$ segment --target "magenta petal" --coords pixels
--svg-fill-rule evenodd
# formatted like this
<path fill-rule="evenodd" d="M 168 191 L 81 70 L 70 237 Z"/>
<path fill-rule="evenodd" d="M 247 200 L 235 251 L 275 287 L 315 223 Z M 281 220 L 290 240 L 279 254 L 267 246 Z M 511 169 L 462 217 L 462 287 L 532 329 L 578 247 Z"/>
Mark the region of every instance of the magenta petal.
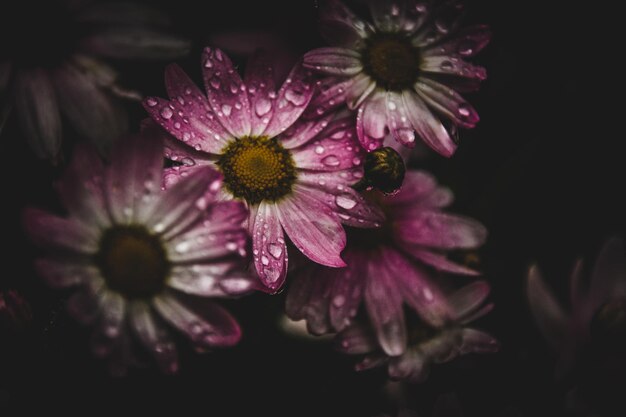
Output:
<path fill-rule="evenodd" d="M 251 122 L 252 136 L 259 136 L 263 134 L 273 117 L 276 93 L 274 79 L 274 69 L 270 62 L 270 58 L 266 54 L 256 53 L 248 62 L 244 77 L 251 109 Z"/>
<path fill-rule="evenodd" d="M 447 117 L 456 124 L 465 128 L 473 128 L 479 120 L 478 112 L 458 94 L 455 90 L 435 81 L 425 78 L 414 85 L 414 87 L 417 92 L 424 101 L 439 112 Z"/>
<path fill-rule="evenodd" d="M 308 68 L 321 72 L 328 75 L 345 76 L 351 76 L 360 73 L 363 69 L 361 62 L 361 54 L 351 49 L 332 47 L 325 47 L 312 50 L 304 55 L 304 65 Z"/>
<path fill-rule="evenodd" d="M 458 248 L 467 249 L 476 248 L 483 244 L 487 236 L 487 232 L 484 226 L 477 221 L 470 218 L 433 211 L 417 210 L 411 217 L 394 222 L 394 236 L 401 241 L 435 248 L 448 249 L 454 249 Z"/>
<path fill-rule="evenodd" d="M 143 221 L 150 210 L 156 195 L 161 189 L 163 158 L 163 148 L 160 138 L 156 138 L 146 135 L 136 135 L 120 138 L 117 142 L 112 154 L 111 165 L 105 170 L 105 188 L 108 206 L 111 215 L 116 222 L 126 224 Z"/>
<path fill-rule="evenodd" d="M 408 147 L 415 147 L 415 133 L 410 120 L 409 109 L 404 102 L 400 93 L 388 92 L 386 105 L 387 123 L 393 137 L 397 141 Z"/>
<path fill-rule="evenodd" d="M 165 189 L 169 189 L 179 182 L 185 178 L 193 175 L 197 172 L 205 169 L 206 165 L 183 165 L 179 166 L 173 166 L 173 167 L 164 169 L 163 174 L 163 186 Z"/>
<path fill-rule="evenodd" d="M 236 345 L 241 337 L 241 330 L 235 319 L 224 309 L 215 303 L 202 299 L 195 299 L 188 296 L 165 294 L 154 299 L 154 306 L 164 319 L 183 333 L 199 347 L 224 347 Z"/>
<path fill-rule="evenodd" d="M 479 52 L 489 43 L 492 34 L 488 26 L 484 25 L 475 25 L 458 30 L 450 40 L 446 41 L 442 44 L 435 45 L 434 47 L 423 48 L 423 56 L 438 55 L 459 55 L 465 57 L 474 56 Z"/>
<path fill-rule="evenodd" d="M 233 262 L 219 262 L 215 263 L 188 265 L 173 265 L 167 285 L 177 290 L 188 294 L 206 297 L 225 297 L 227 295 L 220 286 L 220 279 L 234 267 Z"/>
<path fill-rule="evenodd" d="M 333 328 L 338 331 L 342 330 L 351 323 L 357 312 L 363 298 L 363 277 L 366 272 L 362 266 L 365 262 L 356 254 L 345 251 L 344 257 L 348 266 L 344 268 L 333 270 L 334 282 L 330 298 L 330 318 Z"/>
<path fill-rule="evenodd" d="M 376 82 L 363 72 L 354 77 L 351 83 L 346 86 L 346 103 L 349 108 L 353 110 L 360 106 L 370 95 L 376 87 Z"/>
<path fill-rule="evenodd" d="M 336 341 L 337 350 L 344 353 L 353 354 L 363 354 L 371 352 L 379 348 L 376 338 L 369 327 L 366 327 L 360 324 L 355 324 L 346 328 L 337 334 Z"/>
<path fill-rule="evenodd" d="M 382 349 L 390 356 L 399 356 L 406 350 L 407 337 L 403 309 L 403 298 L 396 283 L 397 278 L 391 270 L 387 268 L 384 260 L 380 256 L 376 259 L 369 259 L 367 274 L 369 278 L 366 282 L 365 291 L 365 303 L 368 313 Z"/>
<path fill-rule="evenodd" d="M 382 146 L 383 141 L 387 132 L 386 121 L 386 98 L 385 94 L 379 93 L 374 93 L 359 109 L 357 115 L 356 125 L 358 137 L 363 148 L 369 152 Z"/>
<path fill-rule="evenodd" d="M 330 0 L 324 2 L 320 7 L 320 31 L 324 37 L 328 42 L 349 48 L 357 48 L 369 34 L 374 32 L 373 28 L 369 23 L 364 21 L 359 18 L 341 2 L 336 0 Z"/>
<path fill-rule="evenodd" d="M 57 189 L 65 206 L 71 215 L 88 225 L 95 224 L 102 227 L 110 223 L 110 218 L 107 212 L 103 189 L 104 174 L 102 161 L 95 151 L 79 144 L 75 148 L 70 164 L 57 185 Z"/>
<path fill-rule="evenodd" d="M 424 57 L 420 69 L 425 73 L 430 73 L 451 75 L 457 77 L 472 79 L 482 81 L 487 78 L 487 74 L 485 68 L 468 63 L 458 58 L 446 56 L 431 56 L 429 57 Z"/>
<path fill-rule="evenodd" d="M 310 259 L 320 264 L 332 267 L 342 267 L 346 265 L 339 255 L 346 245 L 346 235 L 337 216 L 327 205 L 311 196 L 306 190 L 296 186 L 291 196 L 280 202 L 277 206 L 280 222 L 290 239 L 302 253 Z"/>
<path fill-rule="evenodd" d="M 320 271 L 319 267 L 315 266 L 310 266 L 300 270 L 298 274 L 294 276 L 289 287 L 285 303 L 285 311 L 289 318 L 293 320 L 301 320 L 306 318 L 306 311 L 317 277 L 317 275 Z"/>
<path fill-rule="evenodd" d="M 284 238 L 283 229 L 280 223 L 278 215 L 278 209 L 274 203 L 264 201 L 259 205 L 251 232 L 253 244 L 254 263 L 258 275 L 263 284 L 273 292 L 278 290 L 283 285 L 287 271 L 288 260 L 287 253 L 287 249 Z"/>
<path fill-rule="evenodd" d="M 307 107 L 312 98 L 315 91 L 313 78 L 311 72 L 298 63 L 292 70 L 278 92 L 275 102 L 274 114 L 264 133 L 266 135 L 270 137 L 276 136 L 284 131 L 288 128 L 297 120 Z"/>
<path fill-rule="evenodd" d="M 205 86 L 211 107 L 216 114 L 220 122 L 233 136 L 238 138 L 250 135 L 251 131 L 251 110 L 246 88 L 239 74 L 233 65 L 229 57 L 220 50 L 206 47 L 203 52 L 203 75 Z"/>
<path fill-rule="evenodd" d="M 528 273 L 527 282 L 527 293 L 530 309 L 540 330 L 545 338 L 552 346 L 557 351 L 563 347 L 569 327 L 569 323 L 568 318 L 559 303 L 554 297 L 543 280 L 541 273 L 536 265 L 532 265 Z"/>
<path fill-rule="evenodd" d="M 287 149 L 297 148 L 309 142 L 328 127 L 335 115 L 329 115 L 324 117 L 320 117 L 310 120 L 304 121 L 306 120 L 301 119 L 280 135 L 281 144 Z"/>
<path fill-rule="evenodd" d="M 221 174 L 207 166 L 196 169 L 193 174 L 181 180 L 165 191 L 155 204 L 153 210 L 146 216 L 145 224 L 157 233 L 171 236 L 193 223 L 204 211 L 210 202 L 210 194 L 205 193 L 213 183 L 221 181 Z"/>
<path fill-rule="evenodd" d="M 23 220 L 26 231 L 30 238 L 38 244 L 46 247 L 67 250 L 81 254 L 94 254 L 98 248 L 98 232 L 95 228 L 86 226 L 72 219 L 66 219 L 58 217 L 41 210 L 32 208 L 26 208 L 23 213 Z"/>
<path fill-rule="evenodd" d="M 343 104 L 346 98 L 346 92 L 349 87 L 355 81 L 351 78 L 345 80 L 342 78 L 328 77 L 316 83 L 317 91 L 306 110 L 303 116 L 309 119 L 315 119 L 321 116 L 328 114 Z"/>
<path fill-rule="evenodd" d="M 431 112 L 422 100 L 413 92 L 405 91 L 403 94 L 403 100 L 407 110 L 409 119 L 413 127 L 421 138 L 433 149 L 444 156 L 449 157 L 455 152 L 457 146 L 452 140 L 449 134 L 443 125 Z"/>
<path fill-rule="evenodd" d="M 443 255 L 429 251 L 419 246 L 409 245 L 403 245 L 402 249 L 407 253 L 419 260 L 439 271 L 462 275 L 475 276 L 480 275 L 480 272 L 474 270 L 463 265 L 454 262 L 448 259 Z"/>
<path fill-rule="evenodd" d="M 67 287 L 85 283 L 99 278 L 99 270 L 93 266 L 71 263 L 66 260 L 45 259 L 38 259 L 35 263 L 35 267 L 39 275 L 52 287 Z"/>
<path fill-rule="evenodd" d="M 157 321 L 152 311 L 148 305 L 142 302 L 134 302 L 129 307 L 129 320 L 132 328 L 136 335 L 143 345 L 153 356 L 157 362 L 162 372 L 172 374 L 178 372 L 178 357 L 175 345 L 164 325 Z"/>

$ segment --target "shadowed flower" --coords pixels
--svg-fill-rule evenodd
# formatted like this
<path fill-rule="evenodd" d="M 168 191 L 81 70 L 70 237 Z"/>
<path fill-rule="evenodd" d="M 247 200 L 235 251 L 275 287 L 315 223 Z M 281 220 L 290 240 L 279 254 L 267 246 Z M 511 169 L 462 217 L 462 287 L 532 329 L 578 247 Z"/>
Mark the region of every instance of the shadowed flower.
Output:
<path fill-rule="evenodd" d="M 455 0 L 428 1 L 408 0 L 393 1 L 377 0 L 369 1 L 373 24 L 362 20 L 337 0 L 327 0 L 321 11 L 321 34 L 334 46 L 316 49 L 306 54 L 304 58 L 305 66 L 332 77 L 322 82 L 323 90 L 312 103 L 321 113 L 344 102 L 352 109 L 358 109 L 357 120 L 358 136 L 364 148 L 369 151 L 382 146 L 387 132 L 397 141 L 408 147 L 414 147 L 416 134 L 437 152 L 448 157 L 454 153 L 457 145 L 452 138 L 457 127 L 473 128 L 479 120 L 477 112 L 456 91 L 474 91 L 486 76 L 484 68 L 466 63 L 463 58 L 472 56 L 484 48 L 490 39 L 490 33 L 486 26 L 475 26 L 459 29 L 459 18 L 464 6 Z"/>
<path fill-rule="evenodd" d="M 111 358 L 111 365 L 118 368 L 131 362 L 131 341 L 134 337 L 153 355 L 163 372 L 172 373 L 178 369 L 176 348 L 166 322 L 186 336 L 200 349 L 230 346 L 238 342 L 241 334 L 239 325 L 227 311 L 215 303 L 202 297 L 223 297 L 240 295 L 254 289 L 257 281 L 244 273 L 241 267 L 248 235 L 240 225 L 247 215 L 244 205 L 236 202 L 218 202 L 215 198 L 221 183 L 221 175 L 209 167 L 203 167 L 167 190 L 162 190 L 163 146 L 155 137 L 137 136 L 118 141 L 113 151 L 111 165 L 104 167 L 96 154 L 77 146 L 72 163 L 59 184 L 59 193 L 69 216 L 59 217 L 38 209 L 27 209 L 24 214 L 25 226 L 32 239 L 48 251 L 35 265 L 39 273 L 52 287 L 80 287 L 68 301 L 68 311 L 82 322 L 94 325 L 92 344 L 95 355 Z"/>
<path fill-rule="evenodd" d="M 303 254 L 315 262 L 332 267 L 346 266 L 340 256 L 347 240 L 341 223 L 358 227 L 374 227 L 382 220 L 382 213 L 364 200 L 351 186 L 363 176 L 363 152 L 355 138 L 354 125 L 350 117 L 333 116 L 307 121 L 299 119 L 313 95 L 313 84 L 308 71 L 297 65 L 277 92 L 274 85 L 271 68 L 260 54 L 249 62 L 243 81 L 228 57 L 219 49 L 206 48 L 202 57 L 204 81 L 208 99 L 177 65 L 167 67 L 165 79 L 169 100 L 150 97 L 143 104 L 154 120 L 178 140 L 169 139 L 166 149 L 166 157 L 184 164 L 169 171 L 169 183 L 208 164 L 217 167 L 224 175 L 224 198 L 245 201 L 250 210 L 248 225 L 253 241 L 254 264 L 260 279 L 270 291 L 277 291 L 284 283 L 288 259 L 285 234 Z"/>
<path fill-rule="evenodd" d="M 0 329 L 2 330 L 6 329 L 12 333 L 22 331 L 31 325 L 33 318 L 32 311 L 29 303 L 15 290 L 10 290 L 6 291 L 0 291 Z"/>
<path fill-rule="evenodd" d="M 166 16 L 146 6 L 131 3 L 79 1 L 25 1 L 7 1 L 0 19 L 0 100 L 0 129 L 11 106 L 15 109 L 17 118 L 27 141 L 38 157 L 55 161 L 59 158 L 63 133 L 61 115 L 69 122 L 73 130 L 93 144 L 101 154 L 109 154 L 112 140 L 127 130 L 127 116 L 117 97 L 138 99 L 137 93 L 126 91 L 117 84 L 117 72 L 101 58 L 133 60 L 170 59 L 184 55 L 189 49 L 188 41 L 165 32 L 170 22 Z"/>
<path fill-rule="evenodd" d="M 479 247 L 486 240 L 487 230 L 478 222 L 469 218 L 445 213 L 443 209 L 452 202 L 452 195 L 449 189 L 438 186 L 434 178 L 422 171 L 408 171 L 402 189 L 396 195 L 384 197 L 374 194 L 368 195 L 378 200 L 386 215 L 386 220 L 379 229 L 348 229 L 348 246 L 343 254 L 348 267 L 340 269 L 329 269 L 314 265 L 307 266 L 295 277 L 287 295 L 286 312 L 293 320 L 306 319 L 311 332 L 318 334 L 341 330 L 351 323 L 362 302 L 373 325 L 375 334 L 383 350 L 393 357 L 405 352 L 408 340 L 403 305 L 407 304 L 429 324 L 436 327 L 443 325 L 447 320 L 448 300 L 431 277 L 430 267 L 445 272 L 473 276 L 479 273 L 447 259 L 444 252 L 455 249 L 470 249 Z M 487 284 L 471 288 L 479 290 L 482 299 L 488 293 Z"/>
<path fill-rule="evenodd" d="M 482 305 L 489 291 L 489 287 L 485 282 L 477 281 L 464 287 L 449 296 L 436 300 L 430 308 L 426 305 L 420 311 L 420 317 L 416 322 L 408 324 L 408 347 L 401 353 L 388 353 L 384 346 L 380 344 L 375 334 L 369 326 L 356 323 L 344 329 L 336 335 L 337 347 L 343 353 L 365 355 L 364 359 L 355 367 L 359 371 L 387 365 L 389 378 L 414 382 L 423 382 L 428 376 L 432 364 L 448 362 L 461 355 L 472 353 L 491 353 L 497 351 L 499 347 L 498 342 L 488 334 L 465 325 L 491 311 L 492 305 Z"/>

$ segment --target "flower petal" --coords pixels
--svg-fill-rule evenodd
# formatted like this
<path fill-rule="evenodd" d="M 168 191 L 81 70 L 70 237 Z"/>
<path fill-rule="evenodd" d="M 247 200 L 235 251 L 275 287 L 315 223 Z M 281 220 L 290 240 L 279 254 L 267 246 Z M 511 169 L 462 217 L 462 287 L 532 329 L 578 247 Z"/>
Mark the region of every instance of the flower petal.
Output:
<path fill-rule="evenodd" d="M 306 323 L 308 332 L 314 335 L 323 335 L 328 333 L 332 330 L 329 318 L 330 291 L 332 287 L 332 278 L 327 276 L 325 277 L 315 277 L 308 302 L 305 308 L 306 316 Z"/>
<path fill-rule="evenodd" d="M 315 119 L 328 114 L 343 104 L 346 99 L 346 89 L 355 81 L 351 78 L 345 80 L 339 77 L 326 77 L 316 83 L 316 91 L 303 116 L 308 119 Z"/>
<path fill-rule="evenodd" d="M 104 291 L 104 281 L 101 279 L 96 278 L 96 279 L 84 282 L 80 289 L 70 296 L 66 306 L 67 313 L 82 324 L 91 324 L 97 319 L 100 309 L 99 300 L 99 296 L 102 291 Z"/>
<path fill-rule="evenodd" d="M 263 284 L 273 292 L 277 291 L 283 284 L 286 276 L 288 263 L 287 249 L 283 233 L 283 229 L 280 223 L 278 213 L 278 209 L 274 203 L 264 201 L 259 205 L 251 232 L 252 236 L 254 260 L 256 271 Z"/>
<path fill-rule="evenodd" d="M 59 109 L 56 96 L 48 73 L 42 69 L 36 69 L 29 71 L 18 71 L 15 80 L 15 105 L 19 122 L 29 144 L 39 158 L 46 158 L 55 160 L 59 154 L 61 145 L 62 131 Z"/>
<path fill-rule="evenodd" d="M 358 49 L 362 44 L 364 39 L 370 34 L 374 32 L 374 28 L 369 23 L 364 21 L 359 18 L 349 9 L 339 1 L 335 0 L 330 0 L 323 3 L 320 7 L 320 31 L 322 35 L 329 43 L 339 45 L 348 48 Z"/>
<path fill-rule="evenodd" d="M 309 142 L 327 128 L 330 122 L 336 116 L 331 114 L 327 116 L 305 121 L 301 119 L 280 135 L 280 141 L 284 148 L 289 149 L 297 148 Z"/>
<path fill-rule="evenodd" d="M 126 309 L 126 303 L 123 297 L 119 293 L 105 290 L 98 298 L 100 306 L 100 311 L 99 322 L 92 335 L 91 341 L 91 345 L 94 355 L 101 357 L 105 357 L 109 355 L 115 347 L 119 338 L 124 330 L 123 328 Z"/>
<path fill-rule="evenodd" d="M 452 140 L 449 134 L 443 125 L 431 112 L 422 100 L 413 92 L 405 91 L 403 94 L 403 100 L 407 110 L 409 119 L 413 127 L 421 138 L 433 149 L 444 156 L 449 157 L 455 152 L 457 146 Z"/>
<path fill-rule="evenodd" d="M 428 57 L 423 57 L 420 69 L 423 73 L 431 73 L 451 75 L 457 77 L 473 79 L 481 81 L 485 80 L 487 78 L 487 74 L 485 68 L 468 63 L 459 58 L 447 56 L 426 56 Z"/>
<path fill-rule="evenodd" d="M 426 171 L 410 170 L 406 173 L 403 185 L 400 191 L 396 194 L 385 198 L 385 204 L 392 209 L 394 218 L 409 217 L 415 210 L 443 208 L 451 204 L 453 200 L 452 192 L 447 188 L 438 185 L 434 177 Z"/>
<path fill-rule="evenodd" d="M 365 288 L 365 305 L 382 349 L 390 356 L 399 356 L 406 350 L 407 338 L 403 308 L 403 298 L 396 282 L 395 271 L 390 270 L 380 254 L 373 255 L 368 263 L 367 278 Z"/>
<path fill-rule="evenodd" d="M 461 320 L 468 315 L 479 309 L 486 299 L 491 289 L 486 281 L 477 281 L 463 287 L 452 294 L 449 298 L 449 304 L 453 313 L 452 318 L 455 320 Z"/>
<path fill-rule="evenodd" d="M 397 32 L 401 29 L 403 29 L 404 18 L 406 10 L 406 3 L 402 0 L 392 2 L 384 1 L 369 1 L 368 3 L 375 27 L 381 32 Z"/>
<path fill-rule="evenodd" d="M 334 283 L 330 299 L 330 320 L 334 329 L 338 331 L 342 330 L 351 323 L 357 312 L 363 298 L 364 283 L 362 277 L 367 273 L 362 266 L 366 263 L 357 254 L 346 250 L 344 257 L 348 266 L 345 268 L 337 269 L 327 272 L 334 276 Z"/>
<path fill-rule="evenodd" d="M 324 47 L 315 49 L 305 54 L 303 63 L 305 67 L 312 69 L 327 75 L 346 76 L 352 76 L 360 73 L 363 69 L 361 61 L 361 54 L 351 49 L 332 47 Z"/>
<path fill-rule="evenodd" d="M 468 353 L 491 353 L 499 351 L 499 344 L 497 340 L 490 335 L 484 332 L 469 328 L 467 328 L 462 330 L 462 344 L 460 348 L 461 353 L 465 354 Z"/>
<path fill-rule="evenodd" d="M 422 245 L 434 248 L 449 249 L 469 249 L 481 246 L 487 238 L 487 231 L 484 226 L 477 221 L 470 218 L 433 211 L 421 210 L 415 210 L 411 217 L 395 221 L 393 225 L 395 238 L 403 242 Z"/>
<path fill-rule="evenodd" d="M 387 92 L 386 111 L 387 119 L 387 123 L 393 138 L 397 141 L 408 147 L 415 147 L 415 133 L 408 114 L 409 110 L 400 93 L 391 92 Z"/>
<path fill-rule="evenodd" d="M 547 287 L 537 266 L 533 265 L 529 270 L 527 278 L 527 293 L 530 309 L 540 330 L 545 338 L 557 352 L 562 347 L 566 340 L 566 334 L 568 327 L 568 319 L 562 308 Z"/>
<path fill-rule="evenodd" d="M 201 347 L 224 347 L 236 345 L 241 337 L 241 329 L 233 317 L 224 309 L 215 303 L 201 299 L 195 299 L 189 296 L 175 296 L 171 294 L 164 294 L 154 299 L 154 306 L 164 319 L 179 330 L 187 335 L 192 342 Z"/>
<path fill-rule="evenodd" d="M 440 55 L 459 55 L 465 57 L 474 56 L 484 48 L 490 41 L 492 34 L 488 26 L 484 25 L 477 25 L 463 28 L 456 31 L 451 39 L 441 44 L 433 45 L 433 47 L 427 47 L 421 49 L 423 56 Z"/>
<path fill-rule="evenodd" d="M 182 57 L 190 51 L 191 46 L 190 41 L 180 36 L 170 34 L 139 26 L 118 26 L 101 30 L 81 40 L 80 48 L 93 54 L 110 58 L 123 59 L 166 60 Z"/>
<path fill-rule="evenodd" d="M 427 379 L 429 372 L 429 365 L 425 359 L 423 354 L 416 349 L 408 349 L 403 355 L 393 358 L 389 361 L 388 374 L 394 380 L 406 380 L 414 383 L 421 382 Z"/>
<path fill-rule="evenodd" d="M 339 255 L 344 248 L 346 243 L 345 232 L 335 213 L 325 204 L 310 196 L 306 190 L 295 185 L 292 195 L 279 203 L 277 209 L 281 224 L 291 240 L 302 253 L 310 259 L 320 264 L 332 267 L 342 267 L 346 265 Z"/>
<path fill-rule="evenodd" d="M 285 305 L 285 311 L 289 318 L 293 320 L 301 320 L 306 318 L 307 308 L 310 298 L 317 276 L 320 271 L 316 265 L 312 265 L 304 268 L 295 275 L 288 289 Z"/>
<path fill-rule="evenodd" d="M 51 259 L 46 258 L 35 261 L 35 268 L 40 276 L 44 279 L 49 286 L 57 288 L 68 287 L 91 281 L 99 278 L 100 274 L 98 269 L 95 266 L 76 263 L 66 260 Z"/>
<path fill-rule="evenodd" d="M 475 276 L 480 275 L 480 272 L 474 270 L 463 265 L 454 262 L 450 260 L 444 255 L 432 252 L 416 245 L 403 245 L 402 250 L 419 260 L 439 271 L 462 275 Z"/>
<path fill-rule="evenodd" d="M 424 77 L 414 85 L 415 90 L 426 103 L 461 127 L 468 128 L 473 128 L 479 120 L 478 114 L 474 108 L 458 94 L 455 90 L 437 82 Z"/>
<path fill-rule="evenodd" d="M 79 135 L 86 138 L 104 155 L 108 155 L 116 139 L 126 132 L 128 127 L 127 115 L 123 107 L 113 98 L 100 88 L 95 80 L 89 77 L 89 73 L 71 64 L 66 64 L 55 72 L 52 79 L 63 114 L 69 119 L 72 125 Z"/>
<path fill-rule="evenodd" d="M 156 319 L 153 312 L 147 304 L 143 302 L 133 302 L 129 307 L 129 321 L 134 332 L 143 345 L 153 356 L 157 362 L 161 371 L 167 374 L 173 374 L 177 372 L 179 367 L 176 347 L 167 330 L 164 325 Z"/>
<path fill-rule="evenodd" d="M 370 95 L 376 87 L 376 82 L 365 73 L 361 73 L 353 78 L 352 83 L 346 86 L 346 95 L 345 99 L 348 107 L 353 110 L 360 106 Z"/>
<path fill-rule="evenodd" d="M 591 304 L 589 307 L 594 311 L 610 298 L 618 298 L 626 296 L 626 254 L 622 240 L 617 238 L 612 238 L 605 243 L 600 252 L 593 269 L 590 283 L 588 300 Z"/>
<path fill-rule="evenodd" d="M 23 213 L 23 221 L 26 232 L 36 243 L 45 247 L 64 250 L 86 255 L 94 254 L 98 249 L 98 232 L 95 228 L 86 226 L 72 219 L 61 218 L 39 209 L 31 208 L 26 208 Z"/>
<path fill-rule="evenodd" d="M 305 111 L 315 92 L 314 84 L 314 80 L 310 71 L 298 63 L 293 68 L 278 92 L 275 102 L 274 114 L 264 133 L 266 135 L 270 137 L 276 136 L 284 131 L 292 125 L 300 116 Z"/>
<path fill-rule="evenodd" d="M 356 122 L 357 133 L 361 144 L 367 151 L 371 151 L 381 147 L 387 131 L 386 116 L 386 98 L 385 94 L 379 93 L 375 93 L 370 96 L 358 110 Z"/>
<path fill-rule="evenodd" d="M 206 47 L 203 52 L 203 79 L 211 107 L 216 114 L 220 122 L 233 136 L 238 138 L 250 135 L 251 131 L 251 110 L 246 88 L 239 74 L 233 65 L 229 57 L 219 49 Z"/>
<path fill-rule="evenodd" d="M 150 118 L 142 120 L 140 126 L 140 130 L 142 134 L 161 139 L 164 145 L 164 153 L 165 157 L 173 161 L 182 163 L 184 165 L 205 164 L 209 164 L 211 160 L 211 155 L 204 151 L 202 147 L 198 150 L 172 135 Z M 203 146 L 214 146 L 217 153 L 223 144 L 217 140 L 215 141 L 209 141 Z M 204 139 L 197 142 L 193 142 L 193 146 L 207 141 Z M 197 126 L 197 122 L 193 122 L 193 126 Z"/>
<path fill-rule="evenodd" d="M 371 352 L 379 348 L 376 338 L 370 328 L 358 323 L 346 328 L 337 334 L 336 339 L 336 348 L 341 352 L 349 354 L 363 354 Z"/>
<path fill-rule="evenodd" d="M 251 122 L 252 136 L 259 136 L 263 134 L 272 119 L 274 112 L 276 89 L 274 79 L 274 69 L 271 63 L 270 58 L 267 54 L 257 53 L 250 58 L 246 67 L 244 78 L 250 102 L 251 112 Z"/>

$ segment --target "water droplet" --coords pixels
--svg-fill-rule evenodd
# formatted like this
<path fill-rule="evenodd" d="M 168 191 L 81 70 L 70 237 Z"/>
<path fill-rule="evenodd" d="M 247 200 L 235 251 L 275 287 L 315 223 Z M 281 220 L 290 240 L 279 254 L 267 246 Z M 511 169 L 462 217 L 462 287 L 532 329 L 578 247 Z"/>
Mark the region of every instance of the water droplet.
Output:
<path fill-rule="evenodd" d="M 208 202 L 206 198 L 204 197 L 202 197 L 198 199 L 197 198 L 195 206 L 200 210 L 204 210 L 207 208 L 208 204 Z"/>
<path fill-rule="evenodd" d="M 219 49 L 215 51 L 215 56 L 218 61 L 222 62 L 223 60 L 223 55 L 221 51 Z"/>
<path fill-rule="evenodd" d="M 204 331 L 204 327 L 201 323 L 197 322 L 193 322 L 189 324 L 191 333 L 196 336 L 201 335 Z"/>
<path fill-rule="evenodd" d="M 398 5 L 394 4 L 392 6 L 391 4 L 391 9 L 390 11 L 392 16 L 396 17 L 399 16 L 400 10 Z"/>
<path fill-rule="evenodd" d="M 274 243 L 271 243 L 267 245 L 268 253 L 269 251 L 270 255 L 277 259 L 279 259 L 281 256 L 283 252 L 283 247 Z"/>
<path fill-rule="evenodd" d="M 163 107 L 165 108 L 161 109 L 160 114 L 163 118 L 167 120 L 171 118 L 173 115 L 173 110 L 168 107 Z"/>
<path fill-rule="evenodd" d="M 226 246 L 226 249 L 230 251 L 234 251 L 237 250 L 238 246 L 236 242 L 234 242 L 230 241 L 232 242 L 227 242 L 225 246 Z"/>
<path fill-rule="evenodd" d="M 261 262 L 264 266 L 268 266 L 269 264 L 269 258 L 267 256 L 263 255 L 261 257 Z"/>
<path fill-rule="evenodd" d="M 270 268 L 265 268 L 264 267 L 263 272 L 268 282 L 273 283 L 277 281 L 280 276 L 280 272 L 278 269 Z"/>
<path fill-rule="evenodd" d="M 319 155 L 323 153 L 324 153 L 325 150 L 323 146 L 319 145 L 315 147 L 315 153 Z"/>
<path fill-rule="evenodd" d="M 221 109 L 225 116 L 230 116 L 232 110 L 232 106 L 225 104 L 223 105 L 222 105 Z"/>
<path fill-rule="evenodd" d="M 113 324 L 106 326 L 104 330 L 105 335 L 110 338 L 114 338 L 118 336 L 119 334 L 119 327 Z"/>
<path fill-rule="evenodd" d="M 388 109 L 393 111 L 397 109 L 397 107 L 396 103 L 392 101 L 388 101 L 387 104 Z"/>
<path fill-rule="evenodd" d="M 231 84 L 230 89 L 230 90 L 232 94 L 236 94 L 239 90 L 239 86 L 236 84 Z"/>
<path fill-rule="evenodd" d="M 449 71 L 453 69 L 454 68 L 454 64 L 453 66 L 452 62 L 446 60 L 441 63 L 440 68 L 445 71 Z"/>
<path fill-rule="evenodd" d="M 346 194 L 342 195 L 337 195 L 335 198 L 336 205 L 344 209 L 349 210 L 353 208 L 357 205 L 357 203 L 353 198 L 352 196 Z"/>
<path fill-rule="evenodd" d="M 463 39 L 457 46 L 457 51 L 460 55 L 464 56 L 468 56 L 472 55 L 474 51 L 475 43 L 470 39 Z"/>
<path fill-rule="evenodd" d="M 183 241 L 174 246 L 175 251 L 180 254 L 185 253 L 190 247 L 190 242 L 188 241 Z"/>
<path fill-rule="evenodd" d="M 205 62 L 205 67 L 208 68 L 212 68 L 214 66 L 212 61 L 211 59 L 207 59 Z"/>
<path fill-rule="evenodd" d="M 334 140 L 337 140 L 342 139 L 345 135 L 345 131 L 341 130 L 340 130 L 336 132 L 330 137 Z"/>
<path fill-rule="evenodd" d="M 221 83 L 218 77 L 214 77 L 210 79 L 209 83 L 213 89 L 219 89 L 221 85 Z"/>
<path fill-rule="evenodd" d="M 432 291 L 428 288 L 427 287 L 423 289 L 423 294 L 426 300 L 429 301 L 429 302 L 434 300 L 434 297 Z"/>
<path fill-rule="evenodd" d="M 182 96 L 180 96 L 177 98 L 178 102 L 182 105 L 185 105 L 185 101 Z"/>
<path fill-rule="evenodd" d="M 334 155 L 329 155 L 322 159 L 322 163 L 327 166 L 332 167 L 336 167 L 340 165 L 340 160 Z"/>
<path fill-rule="evenodd" d="M 255 111 L 257 115 L 257 116 L 261 117 L 267 114 L 271 109 L 271 105 L 272 105 L 270 101 L 263 98 L 261 98 L 255 102 Z"/>
<path fill-rule="evenodd" d="M 184 132 L 183 135 L 182 140 L 185 142 L 189 141 L 191 137 L 191 136 L 188 132 Z"/>
<path fill-rule="evenodd" d="M 153 98 L 149 98 L 146 100 L 146 104 L 150 107 L 153 107 L 157 105 L 158 103 L 159 102 L 155 99 Z"/>
<path fill-rule="evenodd" d="M 288 89 L 285 93 L 285 98 L 290 102 L 296 106 L 301 106 L 305 104 L 306 102 L 306 96 L 301 92 L 297 91 L 293 89 Z"/>
<path fill-rule="evenodd" d="M 334 306 L 338 308 L 342 307 L 345 303 L 346 300 L 344 296 L 342 295 L 338 295 L 334 297 L 332 301 Z"/>
<path fill-rule="evenodd" d="M 471 113 L 471 111 L 468 105 L 466 104 L 462 104 L 458 106 L 458 114 L 464 117 L 469 117 Z"/>
<path fill-rule="evenodd" d="M 396 134 L 402 143 L 407 144 L 413 143 L 415 140 L 415 133 L 413 129 L 407 128 L 401 128 L 396 130 Z"/>

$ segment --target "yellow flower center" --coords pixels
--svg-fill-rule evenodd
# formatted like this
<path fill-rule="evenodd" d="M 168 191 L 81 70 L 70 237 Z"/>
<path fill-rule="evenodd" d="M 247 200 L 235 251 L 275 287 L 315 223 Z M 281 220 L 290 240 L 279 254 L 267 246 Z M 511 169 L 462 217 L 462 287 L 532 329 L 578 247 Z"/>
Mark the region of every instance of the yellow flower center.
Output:
<path fill-rule="evenodd" d="M 252 205 L 257 204 L 264 200 L 275 201 L 289 194 L 296 179 L 295 164 L 291 155 L 276 139 L 276 138 L 260 137 L 243 137 L 229 143 L 223 150 L 217 164 L 224 175 L 224 184 L 227 190 L 237 198 L 243 199 Z"/>
<path fill-rule="evenodd" d="M 98 252 L 96 256 L 96 263 L 99 267 L 109 288 L 120 293 L 128 298 L 147 298 L 161 292 L 170 270 L 170 265 L 167 254 L 159 237 L 152 234 L 141 226 L 130 225 L 132 226 L 115 226 L 105 231 L 101 238 Z"/>
<path fill-rule="evenodd" d="M 412 45 L 409 39 L 400 34 L 394 33 L 383 33 L 374 35 L 367 40 L 362 55 L 362 61 L 365 72 L 369 75 L 382 87 L 388 90 L 399 91 L 410 88 L 417 80 L 419 73 L 421 59 L 418 48 Z"/>

